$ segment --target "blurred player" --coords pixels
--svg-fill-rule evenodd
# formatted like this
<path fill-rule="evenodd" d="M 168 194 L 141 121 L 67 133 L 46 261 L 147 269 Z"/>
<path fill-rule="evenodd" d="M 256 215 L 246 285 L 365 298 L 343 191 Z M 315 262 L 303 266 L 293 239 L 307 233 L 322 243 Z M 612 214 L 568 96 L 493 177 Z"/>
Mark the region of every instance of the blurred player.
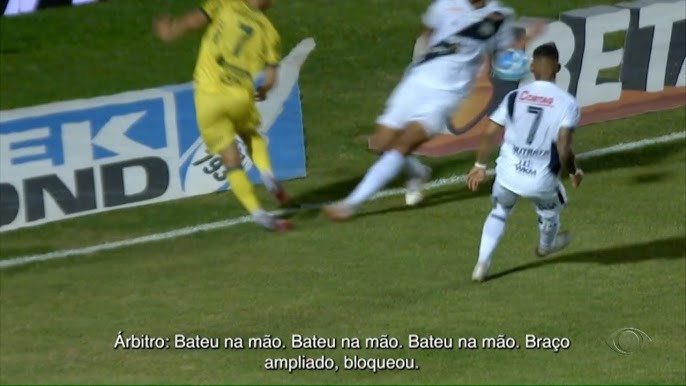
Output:
<path fill-rule="evenodd" d="M 496 1 L 472 0 L 435 0 L 423 17 L 428 43 L 425 53 L 416 59 L 388 100 L 385 111 L 377 120 L 377 129 L 372 142 L 384 153 L 369 170 L 359 185 L 343 200 L 324 207 L 323 212 L 333 220 L 345 220 L 353 216 L 360 206 L 404 170 L 408 175 L 406 203 L 413 206 L 422 200 L 421 189 L 430 176 L 430 170 L 410 154 L 441 131 L 459 105 L 469 94 L 488 53 L 509 48 L 515 45 L 515 34 L 511 24 L 514 14 L 512 9 L 503 7 Z"/>
<path fill-rule="evenodd" d="M 536 206 L 540 236 L 536 254 L 542 257 L 561 250 L 571 242 L 571 233 L 560 231 L 560 214 L 567 200 L 564 188 L 559 178 L 561 165 L 569 172 L 573 187 L 578 187 L 583 180 L 583 172 L 577 167 L 572 146 L 572 134 L 580 119 L 580 110 L 575 98 L 555 84 L 556 75 L 560 69 L 558 49 L 552 44 L 544 44 L 535 49 L 531 66 L 536 81 L 509 93 L 490 117 L 492 122 L 485 132 L 477 157 L 477 161 L 468 176 L 467 185 L 474 192 L 486 178 L 487 160 L 496 136 L 505 128 L 504 140 L 496 165 L 496 176 L 492 192 L 493 208 L 484 224 L 478 259 L 471 278 L 475 281 L 485 281 L 488 276 L 492 255 L 504 232 L 508 216 L 520 197 L 530 199 Z"/>
<path fill-rule="evenodd" d="M 272 0 L 207 0 L 200 8 L 189 12 L 178 18 L 163 16 L 154 22 L 155 34 L 163 41 L 173 41 L 193 31 L 207 27 L 202 40 L 194 74 L 195 86 L 195 101 L 198 125 L 202 137 L 209 151 L 220 155 L 227 170 L 227 179 L 233 192 L 242 204 L 251 214 L 255 222 L 270 230 L 282 231 L 290 228 L 290 221 L 275 218 L 263 210 L 252 185 L 241 165 L 241 156 L 235 141 L 239 135 L 249 149 L 250 156 L 259 170 L 266 187 L 281 205 L 288 200 L 282 186 L 274 179 L 266 142 L 257 129 L 260 123 L 260 117 L 255 104 L 256 100 L 264 100 L 268 91 L 275 85 L 280 58 L 280 37 L 276 30 L 263 12 L 272 6 Z M 254 81 L 264 71 L 264 83 L 255 90 Z"/>

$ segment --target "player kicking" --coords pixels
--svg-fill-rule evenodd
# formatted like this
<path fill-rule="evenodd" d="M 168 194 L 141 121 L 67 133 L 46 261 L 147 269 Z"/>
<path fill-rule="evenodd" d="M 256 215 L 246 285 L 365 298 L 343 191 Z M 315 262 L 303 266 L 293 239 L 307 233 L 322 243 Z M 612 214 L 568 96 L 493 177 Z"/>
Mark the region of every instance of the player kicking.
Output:
<path fill-rule="evenodd" d="M 280 61 L 280 36 L 264 13 L 272 4 L 272 0 L 208 0 L 198 9 L 191 11 L 176 19 L 166 16 L 157 19 L 154 25 L 157 36 L 164 41 L 173 41 L 193 31 L 207 27 L 202 40 L 194 74 L 195 86 L 195 102 L 199 131 L 210 153 L 220 155 L 227 170 L 227 179 L 232 191 L 241 203 L 251 214 L 255 222 L 270 230 L 283 231 L 291 227 L 289 220 L 275 218 L 263 209 L 241 164 L 241 155 L 235 142 L 236 136 L 240 136 L 249 149 L 250 156 L 260 173 L 265 186 L 281 205 L 287 201 L 286 193 L 273 175 L 267 144 L 257 129 L 260 123 L 260 117 L 255 104 L 256 100 L 265 100 L 267 92 L 276 84 L 278 65 Z M 254 79 L 264 71 L 265 77 L 264 83 L 255 90 Z"/>
<path fill-rule="evenodd" d="M 536 206 L 540 236 L 536 254 L 542 257 L 561 250 L 571 242 L 571 233 L 560 231 L 560 214 L 567 200 L 564 188 L 559 178 L 560 166 L 564 167 L 569 172 L 573 187 L 579 187 L 583 178 L 583 172 L 577 167 L 572 146 L 572 134 L 580 119 L 580 110 L 575 98 L 555 84 L 556 75 L 560 69 L 558 49 L 552 44 L 544 44 L 535 49 L 531 66 L 536 81 L 511 92 L 505 97 L 498 108 L 490 117 L 492 122 L 485 132 L 477 157 L 477 161 L 468 176 L 467 185 L 475 192 L 486 177 L 486 163 L 496 135 L 505 129 L 504 140 L 496 165 L 496 176 L 492 192 L 494 207 L 485 221 L 480 245 L 478 261 L 473 271 L 472 280 L 481 282 L 487 279 L 491 263 L 491 257 L 504 232 L 508 216 L 520 197 L 531 199 Z"/>
<path fill-rule="evenodd" d="M 427 52 L 414 62 L 388 100 L 385 111 L 377 120 L 377 128 L 372 142 L 384 153 L 370 169 L 357 187 L 343 200 L 323 207 L 324 213 L 333 220 L 340 221 L 352 217 L 361 205 L 403 171 L 408 174 L 406 202 L 411 206 L 422 200 L 421 189 L 430 176 L 430 169 L 411 156 L 412 152 L 441 131 L 463 99 L 469 94 L 487 55 L 494 48 L 501 50 L 514 46 L 515 38 L 511 23 L 514 13 L 512 9 L 503 7 L 496 1 L 472 0 L 435 0 L 424 15 L 423 22 L 429 35 Z"/>

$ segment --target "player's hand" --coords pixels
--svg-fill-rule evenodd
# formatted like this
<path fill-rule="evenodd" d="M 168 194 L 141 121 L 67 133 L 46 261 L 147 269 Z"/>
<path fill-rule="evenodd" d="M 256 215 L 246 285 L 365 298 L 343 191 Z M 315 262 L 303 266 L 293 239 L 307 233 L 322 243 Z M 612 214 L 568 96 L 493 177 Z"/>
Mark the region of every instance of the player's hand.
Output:
<path fill-rule="evenodd" d="M 154 20 L 153 27 L 156 36 L 161 40 L 167 42 L 173 41 L 175 37 L 174 32 L 174 21 L 172 17 L 168 15 L 163 15 Z"/>
<path fill-rule="evenodd" d="M 576 174 L 570 174 L 570 178 L 572 183 L 573 188 L 578 188 L 583 180 L 584 176 L 584 174 L 582 170 L 578 168 L 577 169 L 575 173 Z"/>
<path fill-rule="evenodd" d="M 258 101 L 262 101 L 266 100 L 267 96 L 267 90 L 262 87 L 258 87 L 255 91 L 255 100 Z"/>
<path fill-rule="evenodd" d="M 537 20 L 528 24 L 527 28 L 526 28 L 529 39 L 530 40 L 537 38 L 539 36 L 544 33 L 547 27 L 547 23 L 543 21 L 539 20 Z"/>
<path fill-rule="evenodd" d="M 467 179 L 467 185 L 469 189 L 473 191 L 477 191 L 479 186 L 486 178 L 486 169 L 474 166 L 469 173 Z"/>

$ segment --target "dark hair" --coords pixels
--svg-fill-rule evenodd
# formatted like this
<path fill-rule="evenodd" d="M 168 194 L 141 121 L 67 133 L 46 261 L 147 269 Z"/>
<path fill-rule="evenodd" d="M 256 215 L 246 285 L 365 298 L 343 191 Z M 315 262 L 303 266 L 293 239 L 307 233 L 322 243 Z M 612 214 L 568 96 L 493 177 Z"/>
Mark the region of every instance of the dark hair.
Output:
<path fill-rule="evenodd" d="M 545 57 L 554 60 L 555 62 L 559 61 L 559 53 L 557 48 L 554 43 L 547 43 L 542 45 L 541 45 L 534 50 L 533 55 L 534 58 L 539 57 Z"/>

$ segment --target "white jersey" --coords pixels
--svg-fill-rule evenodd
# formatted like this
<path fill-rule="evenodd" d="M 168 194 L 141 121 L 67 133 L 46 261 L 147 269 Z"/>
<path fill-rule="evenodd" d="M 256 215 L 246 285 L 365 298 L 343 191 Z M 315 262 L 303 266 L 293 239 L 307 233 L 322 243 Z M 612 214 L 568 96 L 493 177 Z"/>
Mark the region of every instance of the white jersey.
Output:
<path fill-rule="evenodd" d="M 575 98 L 552 82 L 536 81 L 509 93 L 491 116 L 491 120 L 505 127 L 504 139 L 497 162 L 496 170 L 497 178 L 501 185 L 515 193 L 524 196 L 556 190 L 559 184 L 560 163 L 556 145 L 560 128 L 574 129 L 580 122 L 580 110 Z"/>
<path fill-rule="evenodd" d="M 512 25 L 514 10 L 504 7 L 497 1 L 489 1 L 485 7 L 476 10 L 468 0 L 434 0 L 423 17 L 424 26 L 433 30 L 428 46 L 427 55 L 411 68 L 408 74 L 427 86 L 442 90 L 465 90 L 471 86 L 483 64 L 486 54 L 496 49 L 505 49 L 511 46 L 515 39 Z M 501 21 L 493 21 L 487 17 L 494 13 L 499 13 L 505 18 Z"/>

